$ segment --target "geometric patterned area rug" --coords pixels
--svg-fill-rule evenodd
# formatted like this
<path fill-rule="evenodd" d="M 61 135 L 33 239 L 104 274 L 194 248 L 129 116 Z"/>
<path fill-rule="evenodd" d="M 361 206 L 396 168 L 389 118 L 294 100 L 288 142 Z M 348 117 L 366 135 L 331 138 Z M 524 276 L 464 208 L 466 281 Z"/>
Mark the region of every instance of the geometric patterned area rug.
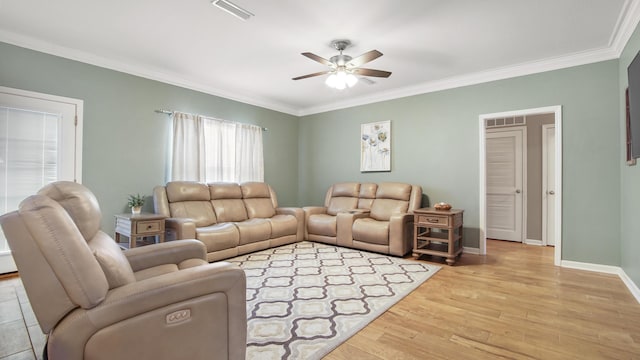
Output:
<path fill-rule="evenodd" d="M 419 262 L 319 243 L 305 241 L 224 260 L 238 265 L 245 270 L 247 281 L 247 360 L 280 359 L 320 359 L 373 320 L 436 273 L 440 267 Z"/>

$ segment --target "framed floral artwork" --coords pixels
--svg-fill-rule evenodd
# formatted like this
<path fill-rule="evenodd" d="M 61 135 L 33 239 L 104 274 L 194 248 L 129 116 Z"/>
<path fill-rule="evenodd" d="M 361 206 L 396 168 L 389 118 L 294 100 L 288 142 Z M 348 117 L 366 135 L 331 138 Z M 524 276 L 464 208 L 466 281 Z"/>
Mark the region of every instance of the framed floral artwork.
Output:
<path fill-rule="evenodd" d="M 391 157 L 391 121 L 374 122 L 373 123 L 361 124 L 361 151 L 360 172 L 391 171 L 390 161 Z"/>

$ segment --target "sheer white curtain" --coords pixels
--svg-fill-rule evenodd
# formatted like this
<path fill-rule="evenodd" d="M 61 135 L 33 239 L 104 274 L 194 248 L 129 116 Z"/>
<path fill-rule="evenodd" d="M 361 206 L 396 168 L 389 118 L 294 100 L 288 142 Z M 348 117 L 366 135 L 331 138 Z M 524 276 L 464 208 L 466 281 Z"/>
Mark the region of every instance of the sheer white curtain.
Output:
<path fill-rule="evenodd" d="M 264 181 L 264 172 L 262 130 L 259 126 L 238 123 L 183 113 L 174 113 L 173 120 L 172 180 L 187 180 L 203 182 L 231 182 Z"/>

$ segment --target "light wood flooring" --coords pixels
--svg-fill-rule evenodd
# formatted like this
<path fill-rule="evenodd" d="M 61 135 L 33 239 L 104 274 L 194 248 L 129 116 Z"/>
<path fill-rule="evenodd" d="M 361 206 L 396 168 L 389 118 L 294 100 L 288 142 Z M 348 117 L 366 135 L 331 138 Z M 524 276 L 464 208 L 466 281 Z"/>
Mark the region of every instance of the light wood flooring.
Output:
<path fill-rule="evenodd" d="M 499 241 L 487 241 L 488 256 L 464 255 L 452 268 L 438 258 L 420 258 L 442 265 L 442 269 L 425 283 L 361 331 L 325 357 L 326 360 L 399 359 L 640 359 L 640 305 L 617 276 L 556 267 L 553 264 L 553 248 L 539 247 Z M 44 340 L 30 308 L 19 278 L 0 278 L 0 360 L 34 359 L 40 358 Z"/>
<path fill-rule="evenodd" d="M 384 359 L 640 359 L 640 306 L 618 276 L 557 267 L 553 265 L 553 248 L 492 240 L 487 242 L 488 256 L 464 255 L 453 267 L 444 265 L 442 269 L 425 283 L 327 356 L 327 360 Z M 426 261 L 439 261 L 435 258 Z"/>

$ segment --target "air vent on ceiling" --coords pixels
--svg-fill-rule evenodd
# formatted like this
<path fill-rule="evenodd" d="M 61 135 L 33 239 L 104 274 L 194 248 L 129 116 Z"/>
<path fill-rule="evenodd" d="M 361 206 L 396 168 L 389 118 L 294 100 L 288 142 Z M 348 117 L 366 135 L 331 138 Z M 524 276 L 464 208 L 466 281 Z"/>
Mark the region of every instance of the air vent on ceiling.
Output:
<path fill-rule="evenodd" d="M 250 12 L 231 2 L 226 0 L 214 0 L 210 3 L 215 6 L 242 20 L 246 20 L 255 15 Z"/>

